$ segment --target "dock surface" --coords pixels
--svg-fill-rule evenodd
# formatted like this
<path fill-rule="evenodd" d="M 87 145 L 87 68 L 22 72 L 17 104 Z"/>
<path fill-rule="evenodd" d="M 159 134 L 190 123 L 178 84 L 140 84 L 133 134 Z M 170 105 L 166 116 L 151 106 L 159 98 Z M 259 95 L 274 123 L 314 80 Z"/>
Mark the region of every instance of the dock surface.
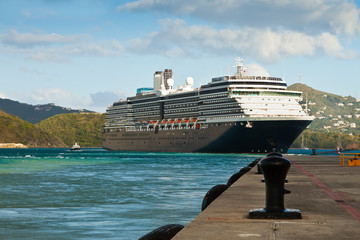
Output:
<path fill-rule="evenodd" d="M 311 155 L 282 155 L 292 162 L 287 178 L 288 181 L 284 187 L 292 192 L 285 195 L 285 209 L 300 209 L 303 219 L 248 219 L 248 212 L 252 209 L 261 209 L 265 207 L 265 183 L 261 181 L 264 175 L 256 174 L 257 166 L 244 175 L 228 189 L 172 239 L 176 240 L 195 239 L 218 240 L 247 239 L 360 239 L 360 167 L 339 166 L 339 156 Z"/>

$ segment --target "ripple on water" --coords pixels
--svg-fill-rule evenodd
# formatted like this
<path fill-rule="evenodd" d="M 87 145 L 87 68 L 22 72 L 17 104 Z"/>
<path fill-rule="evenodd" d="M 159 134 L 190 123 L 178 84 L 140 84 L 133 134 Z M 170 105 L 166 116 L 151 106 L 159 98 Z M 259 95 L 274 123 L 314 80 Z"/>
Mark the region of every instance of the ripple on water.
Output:
<path fill-rule="evenodd" d="M 171 223 L 181 224 L 185 225 L 200 213 L 202 198 L 211 187 L 218 184 L 225 184 L 230 176 L 241 168 L 259 157 L 235 154 L 224 155 L 208 154 L 139 153 L 110 152 L 99 149 L 73 153 L 65 149 L 29 149 L 16 151 L 0 151 L 0 239 L 25 239 L 31 235 L 33 239 L 46 239 L 50 236 L 55 239 L 135 239 L 160 226 Z"/>

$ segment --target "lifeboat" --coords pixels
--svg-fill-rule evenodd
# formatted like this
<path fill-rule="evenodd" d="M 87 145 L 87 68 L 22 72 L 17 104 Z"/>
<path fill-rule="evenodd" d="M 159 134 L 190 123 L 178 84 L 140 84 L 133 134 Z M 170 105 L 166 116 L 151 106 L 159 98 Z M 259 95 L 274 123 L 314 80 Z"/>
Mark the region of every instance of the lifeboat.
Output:
<path fill-rule="evenodd" d="M 188 124 L 189 120 L 190 119 L 184 119 L 181 121 L 181 125 L 185 126 L 186 125 Z"/>

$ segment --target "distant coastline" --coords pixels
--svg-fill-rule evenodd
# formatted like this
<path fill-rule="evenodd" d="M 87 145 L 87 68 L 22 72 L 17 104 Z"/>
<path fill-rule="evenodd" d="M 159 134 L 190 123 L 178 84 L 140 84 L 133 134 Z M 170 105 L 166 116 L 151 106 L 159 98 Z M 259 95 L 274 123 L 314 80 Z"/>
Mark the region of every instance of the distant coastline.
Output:
<path fill-rule="evenodd" d="M 0 148 L 28 148 L 26 145 L 19 143 L 0 143 Z"/>

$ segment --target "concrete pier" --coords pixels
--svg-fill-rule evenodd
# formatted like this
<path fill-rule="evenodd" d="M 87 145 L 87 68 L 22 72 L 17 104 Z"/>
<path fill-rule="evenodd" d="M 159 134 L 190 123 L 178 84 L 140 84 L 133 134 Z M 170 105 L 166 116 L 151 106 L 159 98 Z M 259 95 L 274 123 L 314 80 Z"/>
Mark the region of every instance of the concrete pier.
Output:
<path fill-rule="evenodd" d="M 264 208 L 265 204 L 265 185 L 262 181 L 263 174 L 255 174 L 257 167 L 255 167 L 236 182 L 172 239 L 178 240 L 193 239 L 220 240 L 243 239 L 350 239 L 360 239 L 360 167 L 339 166 L 339 156 L 310 155 L 282 155 L 292 162 L 287 178 L 288 182 L 284 187 L 292 192 L 285 195 L 285 208 L 301 210 L 302 219 L 291 220 L 283 219 L 248 219 L 249 209 Z"/>

